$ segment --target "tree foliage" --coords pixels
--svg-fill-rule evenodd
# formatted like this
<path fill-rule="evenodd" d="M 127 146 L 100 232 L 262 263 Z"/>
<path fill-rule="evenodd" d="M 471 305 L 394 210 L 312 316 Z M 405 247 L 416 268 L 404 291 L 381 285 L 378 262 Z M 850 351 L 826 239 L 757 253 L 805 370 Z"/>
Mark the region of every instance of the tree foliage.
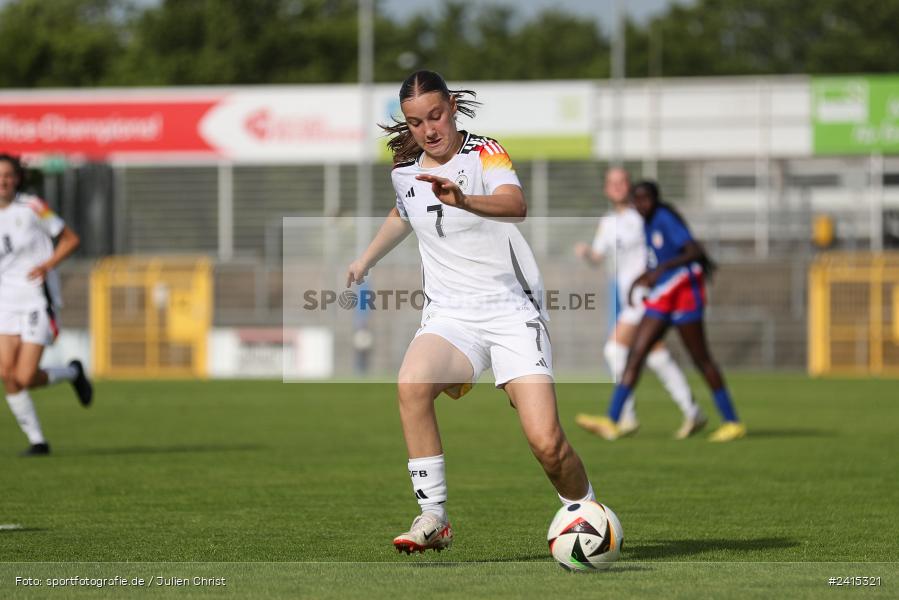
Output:
<path fill-rule="evenodd" d="M 757 0 L 748 3 L 732 0 L 700 0 L 693 6 L 687 7 L 675 5 L 666 13 L 650 22 L 639 34 L 645 39 L 653 34 L 656 44 L 663 44 L 662 73 L 671 76 L 721 75 L 870 73 L 899 71 L 899 37 L 895 32 L 895 24 L 899 22 L 899 3 L 878 0 Z M 634 49 L 636 55 L 644 54 L 651 45 L 648 40 Z M 644 73 L 630 71 L 632 75 L 644 76 Z"/>
<path fill-rule="evenodd" d="M 125 45 L 128 26 L 126 5 L 116 0 L 20 0 L 5 4 L 0 12 L 0 87 L 93 86 L 112 83 L 108 78 Z"/>
<path fill-rule="evenodd" d="M 21 88 L 54 86 L 234 84 L 351 82 L 357 79 L 357 1 L 351 0 L 11 0 L 0 4 L 0 86 Z M 899 19 L 899 3 L 876 0 L 754 0 L 699 0 L 691 5 L 672 4 L 666 12 L 645 23 L 627 22 L 627 73 L 629 77 L 808 73 L 899 72 L 899 38 L 893 30 Z M 375 22 L 375 76 L 377 81 L 397 81 L 416 68 L 433 68 L 452 80 L 598 79 L 610 76 L 610 41 L 593 20 L 551 8 L 529 20 L 520 19 L 513 4 L 475 6 L 454 0 L 435 11 L 400 19 L 379 8 Z"/>

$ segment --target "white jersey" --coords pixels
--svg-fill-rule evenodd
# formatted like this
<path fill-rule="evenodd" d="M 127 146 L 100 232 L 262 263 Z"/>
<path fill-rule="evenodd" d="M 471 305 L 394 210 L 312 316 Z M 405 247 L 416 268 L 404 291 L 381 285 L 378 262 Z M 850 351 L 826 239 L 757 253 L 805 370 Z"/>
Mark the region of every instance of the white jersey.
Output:
<path fill-rule="evenodd" d="M 415 179 L 418 174 L 429 174 L 451 179 L 468 195 L 490 195 L 502 184 L 521 186 L 508 155 L 495 140 L 463 132 L 465 139 L 458 153 L 445 164 L 432 168 L 421 167 L 420 159 L 395 165 L 391 176 L 397 198 L 396 202 L 400 217 L 410 223 L 417 237 L 422 263 L 426 315 L 438 314 L 470 321 L 485 321 L 520 311 L 523 320 L 548 317 L 543 307 L 543 284 L 536 262 L 530 248 L 515 224 L 481 217 L 465 210 L 441 203 L 432 192 L 430 183 Z"/>
<path fill-rule="evenodd" d="M 65 223 L 38 197 L 26 194 L 18 194 L 6 208 L 0 208 L 0 311 L 21 311 L 52 308 L 61 305 L 58 280 L 54 271 L 48 272 L 45 280 L 29 279 L 28 275 L 33 269 L 51 258 L 54 251 L 53 239 L 61 233 Z"/>
<path fill-rule="evenodd" d="M 613 270 L 618 285 L 619 295 L 626 295 L 634 281 L 647 269 L 647 253 L 643 219 L 634 208 L 629 207 L 619 211 L 614 209 L 608 214 L 602 217 L 592 246 L 594 251 L 603 255 Z"/>

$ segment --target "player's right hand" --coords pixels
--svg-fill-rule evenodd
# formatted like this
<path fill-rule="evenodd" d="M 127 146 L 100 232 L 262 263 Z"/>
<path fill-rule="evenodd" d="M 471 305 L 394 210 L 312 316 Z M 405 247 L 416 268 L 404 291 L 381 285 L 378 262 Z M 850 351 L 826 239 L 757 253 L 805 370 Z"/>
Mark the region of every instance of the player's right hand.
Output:
<path fill-rule="evenodd" d="M 346 287 L 349 288 L 353 283 L 362 284 L 369 271 L 369 266 L 361 259 L 357 259 L 349 265 L 348 269 Z"/>
<path fill-rule="evenodd" d="M 574 252 L 577 257 L 585 260 L 588 256 L 590 251 L 590 246 L 584 242 L 578 242 L 574 247 Z"/>
<path fill-rule="evenodd" d="M 466 196 L 459 186 L 451 180 L 446 178 L 428 174 L 421 174 L 416 176 L 417 180 L 425 181 L 431 183 L 432 188 L 432 192 L 438 200 L 447 205 L 465 209 L 466 205 Z"/>

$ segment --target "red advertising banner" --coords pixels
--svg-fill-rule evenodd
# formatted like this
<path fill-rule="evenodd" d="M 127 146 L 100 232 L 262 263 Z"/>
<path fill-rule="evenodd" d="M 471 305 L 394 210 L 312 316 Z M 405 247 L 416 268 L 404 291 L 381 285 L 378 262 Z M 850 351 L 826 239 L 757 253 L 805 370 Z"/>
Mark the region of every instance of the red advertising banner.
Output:
<path fill-rule="evenodd" d="M 251 88 L 194 91 L 154 90 L 105 91 L 0 93 L 0 152 L 9 152 L 31 157 L 62 156 L 73 159 L 129 161 L 178 162 L 185 160 L 225 160 L 241 163 L 312 163 L 324 160 L 355 160 L 360 156 L 364 137 L 360 122 L 360 96 L 355 86 L 311 86 L 291 88 Z"/>
<path fill-rule="evenodd" d="M 120 164 L 186 164 L 227 162 L 233 164 L 291 164 L 352 163 L 367 157 L 389 160 L 383 130 L 377 125 L 391 123 L 401 112 L 395 85 L 379 85 L 366 92 L 359 86 L 350 84 L 216 87 L 0 90 L 0 152 L 18 153 L 34 163 L 52 161 L 106 160 Z M 478 85 L 479 94 L 485 101 L 477 120 L 478 131 L 500 136 L 505 147 L 515 149 L 514 157 L 587 157 L 591 156 L 593 83 L 532 82 Z"/>
<path fill-rule="evenodd" d="M 17 102 L 2 98 L 0 102 L 0 151 L 22 154 L 62 154 L 97 159 L 123 153 L 153 154 L 172 153 L 186 153 L 215 156 L 219 153 L 200 135 L 199 124 L 206 113 L 217 104 L 217 100 L 203 101 L 123 102 L 100 101 L 88 103 L 43 102 L 39 103 Z"/>

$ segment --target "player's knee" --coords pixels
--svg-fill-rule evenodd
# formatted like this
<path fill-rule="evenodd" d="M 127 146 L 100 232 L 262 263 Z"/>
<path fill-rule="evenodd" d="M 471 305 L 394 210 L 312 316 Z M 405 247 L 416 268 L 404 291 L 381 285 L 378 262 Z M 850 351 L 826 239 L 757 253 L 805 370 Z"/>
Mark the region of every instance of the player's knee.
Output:
<path fill-rule="evenodd" d="M 398 386 L 409 385 L 416 386 L 429 383 L 433 381 L 433 370 L 429 365 L 419 362 L 413 361 L 410 363 L 404 363 L 400 368 L 397 378 Z"/>
<path fill-rule="evenodd" d="M 16 384 L 16 376 L 14 367 L 7 365 L 0 365 L 0 378 L 3 382 L 7 386 Z"/>
<path fill-rule="evenodd" d="M 19 371 L 13 374 L 13 381 L 16 386 L 22 389 L 28 388 L 35 376 L 35 371 Z"/>
<path fill-rule="evenodd" d="M 425 381 L 405 380 L 401 379 L 398 383 L 398 395 L 401 406 L 410 406 L 433 400 L 434 395 L 433 392 L 434 384 L 430 382 Z"/>

